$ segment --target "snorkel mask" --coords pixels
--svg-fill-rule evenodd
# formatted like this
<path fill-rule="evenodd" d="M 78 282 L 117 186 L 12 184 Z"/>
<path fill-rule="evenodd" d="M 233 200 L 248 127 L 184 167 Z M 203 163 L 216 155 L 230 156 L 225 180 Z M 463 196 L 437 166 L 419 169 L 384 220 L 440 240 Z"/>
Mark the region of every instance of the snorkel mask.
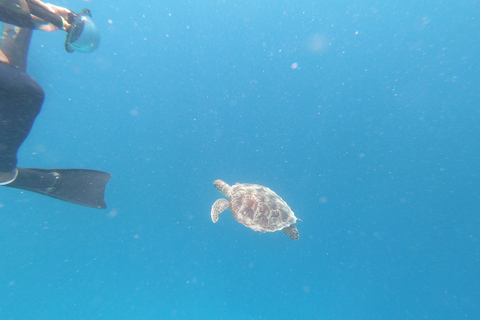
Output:
<path fill-rule="evenodd" d="M 71 14 L 72 21 L 70 29 L 68 31 L 65 43 L 65 48 L 67 52 L 71 53 L 75 51 L 80 52 L 87 53 L 92 52 L 98 48 L 100 43 L 100 35 L 98 29 L 94 23 L 92 19 L 91 13 L 89 9 L 83 9 L 80 13 L 75 15 Z"/>

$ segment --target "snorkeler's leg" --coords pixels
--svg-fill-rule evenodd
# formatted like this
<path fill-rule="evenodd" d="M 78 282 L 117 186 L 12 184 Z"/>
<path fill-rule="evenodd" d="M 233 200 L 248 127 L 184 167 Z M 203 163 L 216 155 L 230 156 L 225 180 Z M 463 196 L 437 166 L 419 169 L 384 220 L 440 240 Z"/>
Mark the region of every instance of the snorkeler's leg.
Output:
<path fill-rule="evenodd" d="M 21 145 L 27 137 L 33 125 L 35 118 L 39 114 L 44 98 L 44 93 L 39 84 L 23 72 L 4 63 L 0 63 L 0 173 L 4 173 L 15 172 L 17 164 L 17 153 Z"/>
<path fill-rule="evenodd" d="M 17 168 L 17 153 L 21 145 L 28 135 L 36 117 L 40 111 L 44 98 L 43 90 L 35 81 L 23 72 L 4 63 L 0 63 L 0 186 L 22 189 L 81 205 L 102 209 L 106 207 L 104 199 L 105 187 L 111 176 L 109 173 L 94 170 L 80 169 L 51 169 Z"/>

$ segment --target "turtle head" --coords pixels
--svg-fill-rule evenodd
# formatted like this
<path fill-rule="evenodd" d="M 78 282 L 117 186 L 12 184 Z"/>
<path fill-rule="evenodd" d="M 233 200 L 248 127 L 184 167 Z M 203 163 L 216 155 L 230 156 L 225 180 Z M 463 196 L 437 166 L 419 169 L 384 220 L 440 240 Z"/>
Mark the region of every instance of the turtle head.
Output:
<path fill-rule="evenodd" d="M 215 188 L 221 193 L 228 197 L 229 192 L 231 188 L 228 184 L 223 181 L 219 179 L 217 180 L 215 180 L 214 183 Z"/>

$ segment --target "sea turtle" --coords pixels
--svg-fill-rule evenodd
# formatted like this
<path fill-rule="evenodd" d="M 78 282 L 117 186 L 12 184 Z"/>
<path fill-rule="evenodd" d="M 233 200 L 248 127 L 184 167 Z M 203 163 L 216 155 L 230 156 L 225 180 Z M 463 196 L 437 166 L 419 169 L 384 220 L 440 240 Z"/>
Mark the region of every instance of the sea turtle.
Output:
<path fill-rule="evenodd" d="M 293 225 L 297 219 L 293 212 L 283 199 L 274 192 L 268 188 L 260 185 L 252 184 L 244 184 L 236 183 L 233 187 L 221 180 L 217 180 L 213 183 L 217 190 L 226 196 L 228 200 L 223 198 L 216 200 L 212 207 L 211 213 L 211 217 L 214 223 L 218 222 L 219 214 L 228 208 L 231 210 L 232 214 L 237 221 L 250 228 L 256 231 L 267 232 L 272 232 L 281 230 L 291 239 L 296 240 L 300 237 L 297 228 Z"/>

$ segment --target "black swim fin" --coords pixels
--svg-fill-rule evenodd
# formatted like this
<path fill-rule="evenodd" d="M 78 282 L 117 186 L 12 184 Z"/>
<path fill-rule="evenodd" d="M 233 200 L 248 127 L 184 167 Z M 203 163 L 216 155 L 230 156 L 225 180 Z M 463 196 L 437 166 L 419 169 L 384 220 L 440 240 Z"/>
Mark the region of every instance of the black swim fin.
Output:
<path fill-rule="evenodd" d="M 18 177 L 11 183 L 4 186 L 9 187 L 16 188 L 30 191 L 80 205 L 96 208 L 105 209 L 106 205 L 104 198 L 105 187 L 111 177 L 110 173 L 100 171 L 84 169 L 48 169 L 26 168 L 18 168 Z"/>

